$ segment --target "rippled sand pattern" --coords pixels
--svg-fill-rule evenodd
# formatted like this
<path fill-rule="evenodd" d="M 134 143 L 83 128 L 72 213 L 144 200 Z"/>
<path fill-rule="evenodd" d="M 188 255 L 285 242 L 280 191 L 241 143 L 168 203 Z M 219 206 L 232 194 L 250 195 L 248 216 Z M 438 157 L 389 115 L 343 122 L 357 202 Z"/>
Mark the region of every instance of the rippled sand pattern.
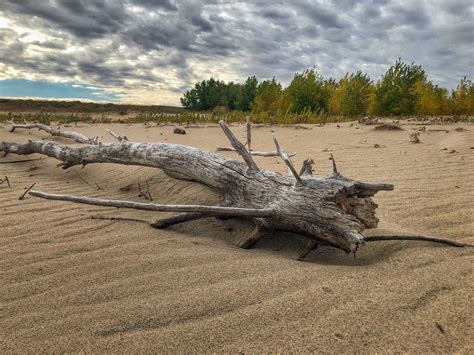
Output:
<path fill-rule="evenodd" d="M 291 234 L 270 235 L 251 250 L 234 249 L 232 244 L 253 227 L 245 221 L 209 219 L 187 223 L 161 231 L 139 223 L 92 220 L 91 215 L 133 216 L 152 220 L 166 214 L 122 210 L 18 197 L 33 181 L 41 191 L 144 201 L 134 184 L 127 192 L 119 188 L 148 179 L 153 200 L 162 203 L 188 203 L 213 204 L 220 198 L 203 186 L 171 179 L 157 169 L 100 164 L 61 170 L 53 158 L 37 161 L 0 165 L 0 178 L 7 174 L 12 186 L 0 185 L 0 352 L 205 352 L 260 352 L 264 351 L 321 352 L 473 352 L 473 249 L 460 249 L 418 242 L 371 242 L 359 250 L 356 260 L 338 250 L 322 248 L 311 254 L 306 263 L 294 260 L 306 241 Z M 272 129 L 287 152 L 297 151 L 294 161 L 298 167 L 307 156 L 316 159 L 316 174 L 327 175 L 330 169 L 329 151 L 335 155 L 339 169 L 346 176 L 369 181 L 395 183 L 395 191 L 377 194 L 379 229 L 370 233 L 415 233 L 440 236 L 474 244 L 474 126 L 462 125 L 468 130 L 460 132 L 453 130 L 460 125 L 432 126 L 450 131 L 422 131 L 420 144 L 409 144 L 408 133 L 414 126 L 404 125 L 404 131 L 377 132 L 370 126 L 340 124 L 303 130 L 291 128 L 258 128 L 253 131 L 254 150 L 267 150 L 272 147 L 271 134 Z M 171 127 L 145 127 L 141 125 L 111 125 L 112 129 L 137 141 L 159 141 L 186 144 L 211 150 L 228 142 L 218 127 L 189 128 L 187 135 L 174 135 Z M 46 138 L 47 134 L 20 130 L 11 133 L 0 125 L 0 140 L 25 142 L 29 138 Z M 88 135 L 102 135 L 102 141 L 112 141 L 101 125 L 81 124 L 75 129 Z M 286 173 L 285 165 L 275 158 L 256 158 L 258 165 Z M 233 126 L 238 136 L 244 138 L 244 126 Z M 26 159 L 12 155 L 0 161 Z M 101 191 L 86 184 L 84 180 L 100 186 Z M 60 142 L 70 144 L 66 139 L 55 139 Z"/>

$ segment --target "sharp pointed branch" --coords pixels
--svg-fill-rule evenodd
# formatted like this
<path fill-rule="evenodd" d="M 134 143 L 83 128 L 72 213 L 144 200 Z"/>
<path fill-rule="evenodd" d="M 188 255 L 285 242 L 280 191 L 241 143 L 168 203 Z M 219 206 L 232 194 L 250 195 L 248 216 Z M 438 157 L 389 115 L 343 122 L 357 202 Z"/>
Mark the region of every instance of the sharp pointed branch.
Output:
<path fill-rule="evenodd" d="M 168 217 L 162 218 L 151 224 L 152 227 L 159 229 L 163 229 L 173 225 L 195 220 L 212 217 L 217 215 L 213 214 L 198 212 L 193 212 L 191 213 L 183 213 Z"/>
<path fill-rule="evenodd" d="M 33 196 L 45 199 L 54 200 L 67 201 L 76 203 L 124 208 L 153 211 L 174 212 L 199 212 L 229 216 L 248 218 L 261 218 L 270 217 L 274 214 L 272 209 L 257 209 L 233 207 L 210 206 L 196 205 L 167 205 L 151 203 L 143 203 L 128 201 L 102 199 L 68 195 L 43 193 L 45 192 L 32 190 L 28 193 Z"/>
<path fill-rule="evenodd" d="M 297 181 L 297 182 L 301 182 L 302 180 L 300 176 L 296 171 L 289 157 L 285 152 L 281 150 L 280 146 L 275 136 L 273 135 L 272 135 L 276 150 L 278 154 L 283 160 L 287 166 L 292 175 L 294 176 Z"/>
<path fill-rule="evenodd" d="M 247 116 L 246 124 L 247 140 L 246 145 L 247 143 L 247 148 L 250 153 L 251 149 L 251 122 L 249 118 Z"/>
<path fill-rule="evenodd" d="M 0 181 L 0 185 L 6 182 L 9 188 L 11 188 L 10 182 L 8 177 L 6 176 Z"/>
<path fill-rule="evenodd" d="M 247 150 L 243 144 L 237 139 L 228 126 L 225 122 L 221 120 L 219 124 L 231 143 L 232 146 L 239 155 L 243 158 L 247 165 L 250 170 L 256 172 L 260 170 L 254 161 L 251 155 Z"/>
<path fill-rule="evenodd" d="M 333 155 L 331 152 L 330 157 L 332 161 L 333 170 L 333 174 L 335 175 L 338 175 L 339 174 L 337 169 L 335 160 Z"/>
<path fill-rule="evenodd" d="M 117 140 L 120 142 L 124 141 L 128 141 L 128 138 L 125 136 L 121 136 L 117 134 L 113 131 L 109 129 L 105 129 L 105 131 L 106 131 L 111 135 Z"/>
<path fill-rule="evenodd" d="M 382 241 L 404 240 L 411 241 L 424 241 L 437 243 L 449 245 L 455 247 L 474 247 L 473 245 L 469 244 L 460 243 L 455 241 L 428 236 L 406 235 L 386 235 L 382 236 L 368 236 L 363 239 L 367 242 Z"/>
<path fill-rule="evenodd" d="M 133 218 L 129 217 L 125 217 L 107 216 L 94 215 L 90 217 L 92 218 L 90 219 L 101 220 L 121 221 L 124 221 L 137 222 L 144 223 L 150 225 L 152 225 L 152 223 L 146 220 L 142 219 Z"/>

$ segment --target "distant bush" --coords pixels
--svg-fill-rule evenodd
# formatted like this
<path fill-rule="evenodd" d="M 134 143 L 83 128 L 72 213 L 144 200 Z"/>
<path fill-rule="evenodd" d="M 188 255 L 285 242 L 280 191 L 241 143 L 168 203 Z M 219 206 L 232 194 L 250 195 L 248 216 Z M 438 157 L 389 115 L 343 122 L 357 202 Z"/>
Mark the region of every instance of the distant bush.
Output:
<path fill-rule="evenodd" d="M 398 59 L 394 65 L 387 71 L 377 83 L 373 92 L 369 109 L 369 114 L 389 116 L 392 115 L 411 115 L 415 113 L 420 94 L 417 88 L 417 84 L 425 85 L 427 80 L 426 74 L 421 67 L 413 63 L 409 65 Z"/>
<path fill-rule="evenodd" d="M 329 100 L 336 86 L 334 79 L 325 79 L 312 68 L 301 73 L 296 73 L 291 82 L 285 91 L 291 111 L 297 113 L 309 111 L 312 112 L 329 112 Z"/>
<path fill-rule="evenodd" d="M 474 111 L 474 88 L 472 82 L 468 79 L 465 76 L 461 81 L 456 90 L 453 90 L 451 96 L 451 110 L 453 114 L 458 115 L 472 115 Z"/>
<path fill-rule="evenodd" d="M 346 73 L 344 77 L 339 82 L 332 94 L 329 100 L 329 104 L 330 112 L 337 115 L 352 116 L 366 115 L 369 105 L 371 96 L 374 88 L 370 77 L 360 71 L 350 74 Z"/>

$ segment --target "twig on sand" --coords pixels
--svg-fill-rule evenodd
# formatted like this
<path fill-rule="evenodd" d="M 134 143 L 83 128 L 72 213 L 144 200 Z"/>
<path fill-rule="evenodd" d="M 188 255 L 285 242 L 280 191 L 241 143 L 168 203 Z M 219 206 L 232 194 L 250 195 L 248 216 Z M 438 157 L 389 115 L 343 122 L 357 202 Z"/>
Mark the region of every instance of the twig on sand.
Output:
<path fill-rule="evenodd" d="M 455 247 L 474 247 L 473 245 L 469 244 L 460 243 L 455 241 L 433 237 L 428 236 L 406 235 L 386 235 L 382 236 L 368 236 L 364 238 L 365 242 L 384 241 L 402 240 L 415 241 L 425 241 L 449 245 Z"/>
<path fill-rule="evenodd" d="M 19 200 L 23 200 L 25 196 L 36 184 L 37 183 L 33 183 L 19 198 Z"/>
<path fill-rule="evenodd" d="M 17 163 L 28 162 L 33 161 L 42 160 L 45 158 L 35 158 L 31 159 L 18 160 L 8 161 L 4 161 L 0 162 L 0 164 L 8 164 Z"/>
<path fill-rule="evenodd" d="M 1 182 L 0 180 L 0 185 L 6 182 L 9 188 L 11 188 L 10 181 L 9 183 L 9 179 L 6 175 L 3 180 L 2 178 Z"/>
<path fill-rule="evenodd" d="M 93 215 L 92 214 L 91 219 L 102 220 L 121 221 L 127 221 L 144 223 L 150 225 L 151 225 L 152 222 L 142 219 L 133 218 L 129 217 L 121 217 L 107 216 Z"/>
<path fill-rule="evenodd" d="M 97 183 L 93 183 L 96 185 L 94 185 L 90 183 L 77 172 L 74 170 L 72 171 L 85 183 L 89 186 L 97 190 L 102 190 L 102 189 Z"/>
<path fill-rule="evenodd" d="M 148 180 L 145 181 L 146 187 L 146 191 L 142 190 L 141 187 L 140 181 L 138 181 L 138 187 L 139 195 L 144 197 L 145 199 L 149 201 L 153 201 L 153 200 L 149 187 Z"/>

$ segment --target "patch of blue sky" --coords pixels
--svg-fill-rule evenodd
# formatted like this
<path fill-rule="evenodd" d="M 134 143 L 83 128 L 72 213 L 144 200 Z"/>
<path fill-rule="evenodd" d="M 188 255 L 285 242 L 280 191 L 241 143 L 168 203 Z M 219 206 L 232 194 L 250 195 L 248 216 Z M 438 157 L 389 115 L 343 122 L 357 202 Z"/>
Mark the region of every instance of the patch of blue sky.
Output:
<path fill-rule="evenodd" d="M 95 101 L 115 102 L 119 100 L 119 96 L 117 94 L 108 92 L 98 87 L 81 85 L 74 83 L 59 83 L 44 81 L 35 81 L 23 79 L 7 79 L 3 80 L 0 80 L 0 97 L 17 98 L 32 98 L 55 99 L 83 99 Z"/>

